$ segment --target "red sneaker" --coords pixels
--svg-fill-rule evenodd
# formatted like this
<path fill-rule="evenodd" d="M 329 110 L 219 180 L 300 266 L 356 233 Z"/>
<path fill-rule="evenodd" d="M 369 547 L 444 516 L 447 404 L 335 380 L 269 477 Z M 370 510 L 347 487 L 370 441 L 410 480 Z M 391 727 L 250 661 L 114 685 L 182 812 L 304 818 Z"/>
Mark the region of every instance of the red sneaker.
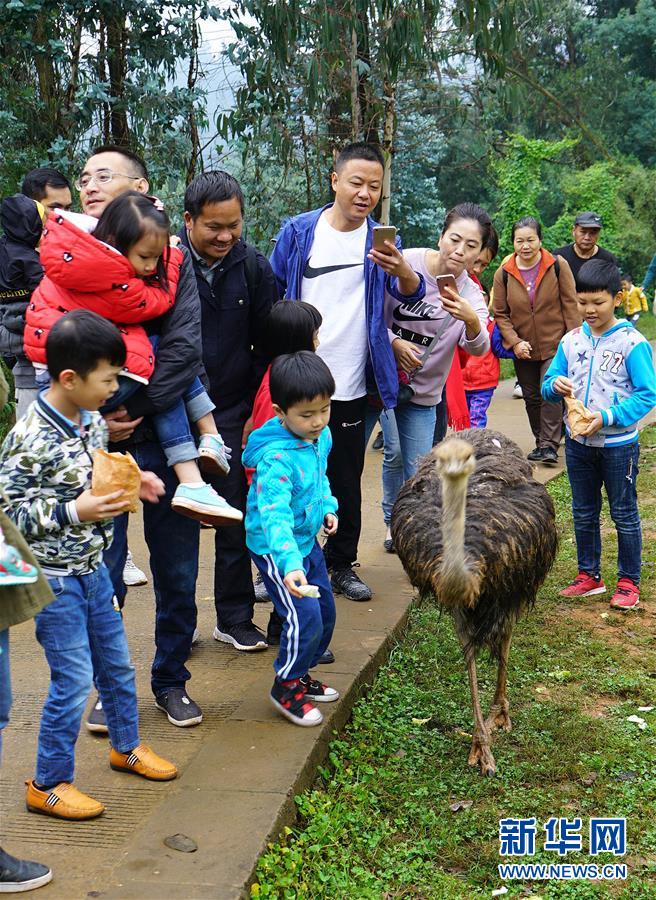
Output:
<path fill-rule="evenodd" d="M 628 610 L 636 608 L 640 602 L 640 595 L 639 586 L 634 583 L 631 579 L 624 577 L 619 579 L 616 590 L 610 601 L 610 606 L 622 610 Z"/>
<path fill-rule="evenodd" d="M 604 593 L 606 589 L 605 585 L 601 577 L 595 577 L 581 570 L 574 580 L 566 587 L 559 592 L 559 596 L 570 597 L 578 597 L 589 596 Z"/>

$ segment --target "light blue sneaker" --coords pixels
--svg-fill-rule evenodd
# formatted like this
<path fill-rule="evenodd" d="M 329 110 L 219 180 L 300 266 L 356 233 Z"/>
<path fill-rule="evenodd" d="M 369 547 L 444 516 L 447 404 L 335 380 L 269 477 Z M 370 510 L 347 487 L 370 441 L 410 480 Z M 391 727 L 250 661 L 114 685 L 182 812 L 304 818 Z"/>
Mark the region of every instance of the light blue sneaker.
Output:
<path fill-rule="evenodd" d="M 171 502 L 172 509 L 181 514 L 214 526 L 224 526 L 233 525 L 243 520 L 243 512 L 231 506 L 207 483 L 198 488 L 179 485 Z"/>
<path fill-rule="evenodd" d="M 0 553 L 0 587 L 35 583 L 38 579 L 38 572 L 37 568 L 23 560 L 19 552 L 11 545 L 5 544 Z"/>
<path fill-rule="evenodd" d="M 199 461 L 199 465 L 201 469 L 209 473 L 223 476 L 227 476 L 230 470 L 230 466 L 228 461 L 230 454 L 230 448 L 226 447 L 220 435 L 207 434 L 201 436 L 198 448 L 200 457 Z"/>

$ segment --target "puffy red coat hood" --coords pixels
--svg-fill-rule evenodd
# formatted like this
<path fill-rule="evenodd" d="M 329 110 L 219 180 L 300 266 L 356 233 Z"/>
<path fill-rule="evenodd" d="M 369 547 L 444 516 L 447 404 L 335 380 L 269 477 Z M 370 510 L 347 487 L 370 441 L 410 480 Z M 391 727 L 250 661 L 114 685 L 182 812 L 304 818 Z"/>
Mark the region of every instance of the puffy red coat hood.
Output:
<path fill-rule="evenodd" d="M 154 369 L 154 355 L 146 331 L 138 323 L 164 315 L 173 305 L 182 263 L 182 252 L 176 248 L 167 248 L 167 268 L 168 290 L 163 289 L 155 279 L 146 281 L 138 277 L 128 259 L 80 229 L 72 222 L 55 212 L 49 216 L 41 248 L 41 260 L 47 274 L 33 294 L 27 309 L 24 345 L 26 354 L 32 362 L 45 363 L 45 342 L 50 329 L 60 316 L 73 309 L 88 309 L 114 322 L 122 333 L 127 349 L 125 373 L 147 383 Z"/>

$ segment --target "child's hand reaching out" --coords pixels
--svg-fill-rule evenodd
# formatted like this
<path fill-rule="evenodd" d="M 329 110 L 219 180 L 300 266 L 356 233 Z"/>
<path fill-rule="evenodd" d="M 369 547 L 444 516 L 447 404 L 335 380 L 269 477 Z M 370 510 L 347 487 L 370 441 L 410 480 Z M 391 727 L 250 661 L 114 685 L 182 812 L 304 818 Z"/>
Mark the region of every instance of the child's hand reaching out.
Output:
<path fill-rule="evenodd" d="M 151 471 L 141 471 L 141 484 L 139 494 L 141 500 L 153 503 L 159 502 L 159 498 L 165 494 L 165 487 L 163 481 Z"/>
<path fill-rule="evenodd" d="M 324 517 L 324 524 L 323 528 L 324 534 L 328 536 L 332 535 L 336 533 L 338 528 L 338 517 L 331 513 L 327 513 Z"/>
<path fill-rule="evenodd" d="M 298 585 L 307 585 L 307 580 L 303 570 L 292 570 L 284 577 L 283 582 L 286 587 L 292 596 L 301 598 L 303 595 L 297 588 Z"/>

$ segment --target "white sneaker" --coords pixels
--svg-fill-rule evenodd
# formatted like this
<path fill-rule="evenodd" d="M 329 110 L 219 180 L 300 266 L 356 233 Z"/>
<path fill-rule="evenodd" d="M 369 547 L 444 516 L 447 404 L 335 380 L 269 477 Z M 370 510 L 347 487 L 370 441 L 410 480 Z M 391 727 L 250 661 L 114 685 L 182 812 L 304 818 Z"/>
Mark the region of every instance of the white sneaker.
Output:
<path fill-rule="evenodd" d="M 148 579 L 145 573 L 138 567 L 134 563 L 131 553 L 128 548 L 126 560 L 123 572 L 123 581 L 126 586 L 133 586 L 148 584 Z"/>
<path fill-rule="evenodd" d="M 192 646 L 199 640 L 200 636 L 200 628 L 196 627 L 193 633 L 191 642 Z"/>
<path fill-rule="evenodd" d="M 517 382 L 513 390 L 512 397 L 515 399 L 523 399 L 523 391 L 521 385 Z"/>

